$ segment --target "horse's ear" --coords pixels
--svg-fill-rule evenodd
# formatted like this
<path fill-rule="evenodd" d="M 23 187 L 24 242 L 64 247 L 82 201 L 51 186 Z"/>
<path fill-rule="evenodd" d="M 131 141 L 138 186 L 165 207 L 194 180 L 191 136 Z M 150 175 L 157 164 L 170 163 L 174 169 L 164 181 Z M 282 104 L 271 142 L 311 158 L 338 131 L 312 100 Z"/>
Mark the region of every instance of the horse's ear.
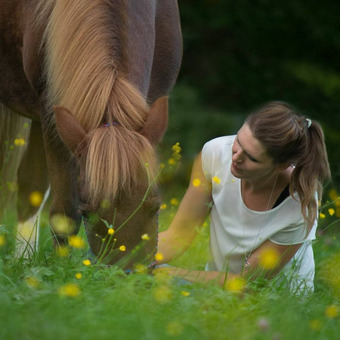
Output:
<path fill-rule="evenodd" d="M 150 110 L 148 118 L 141 132 L 141 134 L 145 136 L 153 145 L 157 145 L 161 140 L 167 129 L 168 121 L 168 97 L 164 96 L 155 101 Z"/>
<path fill-rule="evenodd" d="M 52 106 L 55 114 L 55 118 L 56 126 L 59 135 L 63 141 L 73 153 L 76 153 L 77 148 L 86 136 L 86 132 L 69 110 L 64 107 L 60 106 Z"/>

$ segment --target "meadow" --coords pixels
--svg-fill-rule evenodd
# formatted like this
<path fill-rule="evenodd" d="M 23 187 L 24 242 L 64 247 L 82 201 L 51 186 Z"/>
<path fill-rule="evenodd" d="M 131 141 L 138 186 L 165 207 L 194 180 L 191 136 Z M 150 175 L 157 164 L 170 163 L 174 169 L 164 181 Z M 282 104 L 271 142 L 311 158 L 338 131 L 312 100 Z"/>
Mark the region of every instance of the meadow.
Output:
<path fill-rule="evenodd" d="M 316 266 L 315 293 L 305 296 L 294 296 L 285 288 L 277 286 L 274 280 L 259 279 L 253 282 L 237 281 L 223 289 L 214 284 L 186 284 L 161 273 L 150 275 L 142 265 L 136 267 L 134 274 L 127 274 L 115 266 L 108 267 L 89 258 L 86 236 L 82 226 L 79 235 L 70 239 L 70 246 L 53 252 L 51 234 L 48 219 L 48 202 L 41 216 L 38 249 L 27 257 L 16 257 L 13 252 L 13 231 L 16 227 L 15 211 L 6 210 L 7 221 L 0 223 L 0 339 L 158 339 L 277 339 L 338 339 L 340 330 L 340 244 L 339 240 L 340 196 L 335 189 L 327 188 L 320 210 L 318 236 L 314 244 Z M 223 122 L 216 118 L 216 126 L 210 130 L 205 128 L 213 123 L 217 113 L 213 111 L 205 114 L 190 91 L 181 89 L 182 96 L 177 95 L 171 102 L 177 114 L 170 117 L 169 131 L 160 149 L 162 173 L 160 180 L 162 203 L 159 215 L 160 230 L 166 229 L 173 217 L 184 193 L 193 156 L 199 149 L 203 141 L 238 127 L 243 118 L 225 115 Z M 198 231 L 198 235 L 191 247 L 182 257 L 173 261 L 171 265 L 191 269 L 202 270 L 209 256 L 209 219 Z M 30 197 L 30 204 L 41 205 L 42 193 L 34 192 Z M 12 149 L 24 147 L 26 141 L 22 139 L 10 141 Z M 195 111 L 197 119 L 193 120 L 191 116 L 184 114 L 187 110 Z M 194 132 L 184 133 L 189 125 L 194 125 Z M 17 187 L 12 182 L 13 192 Z M 180 136 L 185 136 L 182 143 Z"/>
<path fill-rule="evenodd" d="M 0 263 L 0 339 L 9 339 L 191 339 L 338 339 L 340 328 L 340 244 L 338 240 L 339 198 L 335 190 L 330 190 L 328 200 L 321 209 L 319 233 L 314 245 L 317 270 L 314 293 L 307 296 L 293 296 L 285 289 L 276 287 L 272 281 L 260 280 L 253 282 L 236 283 L 223 289 L 213 284 L 185 284 L 162 273 L 154 275 L 147 274 L 143 266 L 136 267 L 135 273 L 128 275 L 115 266 L 109 267 L 93 263 L 89 260 L 87 242 L 83 227 L 77 237 L 72 239 L 69 247 L 56 252 L 52 248 L 47 212 L 42 212 L 39 248 L 29 258 L 17 257 L 5 251 L 11 235 L 10 228 L 15 228 L 15 220 L 1 226 L 0 242 L 2 255 Z M 183 256 L 171 264 L 185 268 L 202 269 L 208 256 L 209 220 L 199 231 L 193 245 Z M 166 190 L 160 212 L 160 230 L 167 228 L 179 204 L 184 188 L 173 185 L 172 190 Z M 180 161 L 171 157 L 164 167 L 165 177 L 169 183 Z M 173 149 L 173 156 L 178 154 L 178 144 Z M 31 204 L 40 203 L 36 195 Z"/>

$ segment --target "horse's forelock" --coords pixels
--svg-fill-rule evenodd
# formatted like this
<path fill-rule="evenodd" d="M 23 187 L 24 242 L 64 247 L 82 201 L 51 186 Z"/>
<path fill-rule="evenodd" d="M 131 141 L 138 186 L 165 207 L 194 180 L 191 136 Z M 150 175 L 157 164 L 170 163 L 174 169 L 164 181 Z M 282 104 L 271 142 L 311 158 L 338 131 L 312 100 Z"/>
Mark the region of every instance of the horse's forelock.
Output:
<path fill-rule="evenodd" d="M 119 197 L 122 193 L 126 196 L 130 196 L 138 186 L 142 179 L 149 182 L 147 185 L 153 185 L 156 172 L 156 156 L 153 148 L 146 138 L 136 132 L 128 130 L 120 126 L 111 126 L 107 127 L 100 127 L 91 133 L 89 145 L 86 160 L 86 166 L 85 173 L 89 196 L 88 198 L 96 207 L 100 204 L 102 200 L 106 199 L 112 201 Z"/>

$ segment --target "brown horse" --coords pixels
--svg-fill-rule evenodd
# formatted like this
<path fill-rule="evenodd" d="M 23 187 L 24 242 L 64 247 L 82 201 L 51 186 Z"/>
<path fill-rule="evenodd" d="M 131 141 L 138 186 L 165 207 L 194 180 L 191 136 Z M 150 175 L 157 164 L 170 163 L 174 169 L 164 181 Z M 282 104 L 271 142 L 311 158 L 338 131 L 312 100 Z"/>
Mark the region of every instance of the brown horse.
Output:
<path fill-rule="evenodd" d="M 6 156 L 4 138 L 12 142 L 18 133 L 18 122 L 23 115 L 31 129 L 17 174 L 18 220 L 22 222 L 35 213 L 37 208 L 30 205 L 28 197 L 34 191 L 45 192 L 50 184 L 52 200 L 50 210 L 50 222 L 54 233 L 54 244 L 65 244 L 70 234 L 78 233 L 82 215 L 86 215 L 89 220 L 87 228 L 88 240 L 94 254 L 98 256 L 110 224 L 117 231 L 111 239 L 115 249 L 124 245 L 128 254 L 141 242 L 141 236 L 148 233 L 149 239 L 136 258 L 125 267 L 131 267 L 133 262 L 150 262 L 156 247 L 159 198 L 155 182 L 157 167 L 155 147 L 166 131 L 168 95 L 174 85 L 180 67 L 182 52 L 182 41 L 177 1 L 137 0 L 0 0 L 0 101 L 2 105 L 0 115 L 0 169 L 3 181 L 8 181 L 5 175 L 9 165 L 4 160 Z M 3 204 L 7 200 L 5 184 L 1 190 Z M 68 221 L 67 226 L 59 221 L 61 216 Z"/>

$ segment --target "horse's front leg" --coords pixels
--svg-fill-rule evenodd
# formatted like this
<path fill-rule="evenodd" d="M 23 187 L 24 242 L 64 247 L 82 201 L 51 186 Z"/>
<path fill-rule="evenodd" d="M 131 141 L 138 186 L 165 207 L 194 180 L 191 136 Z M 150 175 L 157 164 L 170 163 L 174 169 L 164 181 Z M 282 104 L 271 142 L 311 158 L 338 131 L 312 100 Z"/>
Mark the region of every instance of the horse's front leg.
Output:
<path fill-rule="evenodd" d="M 50 222 L 52 229 L 54 246 L 61 246 L 66 244 L 69 236 L 78 233 L 81 219 L 81 214 L 79 208 L 79 197 L 77 187 L 78 173 L 77 164 L 75 158 L 65 146 L 56 133 L 51 133 L 49 127 L 44 133 L 44 137 L 48 170 L 50 183 L 52 201 L 50 209 Z"/>
<path fill-rule="evenodd" d="M 24 256 L 36 249 L 38 242 L 39 228 L 38 227 L 39 214 L 38 210 L 42 205 L 42 198 L 48 188 L 48 179 L 45 152 L 40 121 L 31 123 L 31 131 L 27 143 L 27 147 L 19 166 L 18 171 L 18 201 L 17 205 L 18 215 L 18 223 L 16 251 L 16 256 Z"/>

